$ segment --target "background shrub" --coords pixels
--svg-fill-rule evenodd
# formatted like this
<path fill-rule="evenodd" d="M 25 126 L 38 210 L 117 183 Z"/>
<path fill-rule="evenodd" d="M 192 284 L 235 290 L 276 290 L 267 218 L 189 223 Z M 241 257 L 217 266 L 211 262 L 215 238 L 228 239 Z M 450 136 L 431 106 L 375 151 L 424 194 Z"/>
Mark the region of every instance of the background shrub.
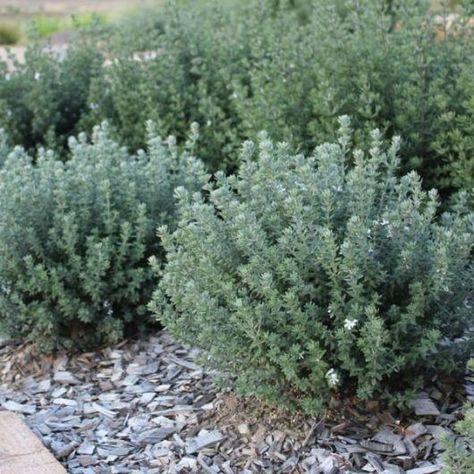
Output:
<path fill-rule="evenodd" d="M 162 251 L 156 241 L 156 225 L 166 223 L 173 225 L 174 217 L 173 190 L 178 185 L 198 190 L 206 180 L 202 165 L 189 155 L 189 151 L 178 153 L 174 139 L 170 138 L 166 144 L 156 137 L 156 133 L 150 123 L 149 130 L 148 151 L 132 156 L 111 139 L 106 125 L 95 129 L 91 143 L 87 142 L 85 134 L 69 141 L 70 155 L 66 163 L 59 161 L 53 152 L 40 151 L 36 161 L 19 147 L 9 154 L 0 173 L 0 330 L 21 339 L 39 343 L 43 349 L 68 348 L 83 348 L 117 341 L 127 329 L 135 330 L 150 321 L 145 310 L 152 286 L 152 275 L 146 260 L 152 255 L 162 258 Z"/>
<path fill-rule="evenodd" d="M 13 67 L 9 67 L 6 62 L 0 64 L 0 127 L 6 130 L 11 139 L 12 143 L 21 145 L 28 150 L 33 150 L 41 146 L 46 146 L 61 150 L 66 149 L 68 137 L 79 131 L 78 125 L 81 118 L 88 108 L 88 98 L 91 78 L 97 76 L 104 60 L 103 56 L 92 40 L 83 39 L 69 48 L 65 57 L 60 57 L 40 43 L 35 43 L 28 47 L 24 63 L 14 62 Z"/>
<path fill-rule="evenodd" d="M 14 45 L 20 40 L 21 36 L 21 32 L 18 27 L 12 24 L 8 23 L 0 23 L 0 45 Z"/>
<path fill-rule="evenodd" d="M 304 151 L 309 151 L 321 141 L 332 140 L 337 129 L 337 117 L 344 113 L 352 116 L 358 135 L 354 138 L 357 145 L 365 146 L 364 140 L 372 128 L 379 128 L 389 136 L 400 134 L 404 139 L 400 153 L 402 171 L 418 170 L 428 187 L 435 186 L 445 192 L 471 186 L 474 173 L 472 125 L 472 87 L 465 82 L 472 74 L 474 46 L 471 29 L 463 24 L 469 16 L 457 18 L 444 40 L 437 39 L 435 16 L 428 10 L 429 2 L 395 1 L 387 9 L 387 2 L 364 1 L 314 2 L 313 13 L 306 24 L 299 27 L 268 25 L 263 34 L 273 36 L 261 52 L 264 63 L 250 69 L 250 84 L 237 90 L 236 105 L 244 137 L 253 137 L 258 130 L 267 129 L 272 136 L 300 143 Z"/>
<path fill-rule="evenodd" d="M 293 155 L 286 144 L 274 145 L 264 134 L 260 139 L 258 157 L 251 142 L 244 144 L 241 169 L 236 177 L 218 173 L 215 184 L 208 187 L 208 198 L 179 189 L 180 221 L 176 232 L 160 229 L 168 260 L 151 308 L 178 339 L 204 349 L 211 364 L 238 376 L 238 385 L 246 392 L 292 403 L 309 411 L 316 411 L 334 388 L 365 398 L 393 393 L 398 389 L 415 386 L 426 376 L 459 367 L 469 350 L 464 344 L 446 345 L 444 339 L 462 335 L 471 316 L 468 296 L 472 293 L 473 267 L 469 259 L 473 244 L 473 214 L 468 212 L 462 195 L 453 210 L 437 218 L 438 202 L 436 191 L 423 192 L 420 179 L 414 172 L 397 179 L 399 140 L 395 138 L 389 149 L 382 144 L 380 132 L 372 132 L 369 151 L 349 153 L 348 118 L 343 118 L 340 142 L 318 146 L 311 156 Z"/>
<path fill-rule="evenodd" d="M 201 138 L 196 151 L 210 170 L 236 171 L 239 163 L 238 147 L 244 139 L 255 139 L 258 130 L 265 129 L 276 139 L 298 143 L 304 153 L 310 153 L 317 144 L 334 138 L 337 133 L 337 117 L 345 113 L 352 117 L 357 131 L 353 144 L 366 148 L 369 131 L 377 127 L 387 136 L 404 136 L 400 152 L 402 173 L 414 169 L 423 177 L 425 188 L 436 187 L 444 197 L 461 188 L 470 189 L 474 184 L 474 135 L 472 128 L 474 109 L 474 47 L 472 22 L 468 25 L 474 11 L 458 9 L 458 16 L 445 17 L 430 10 L 430 2 L 417 0 L 339 0 L 332 2 L 321 0 L 256 0 L 217 2 L 183 1 L 155 11 L 146 11 L 116 25 L 98 24 L 94 34 L 89 30 L 63 60 L 54 60 L 39 46 L 31 50 L 24 66 L 17 66 L 13 74 L 0 74 L 0 125 L 7 129 L 14 143 L 34 148 L 45 143 L 63 149 L 69 134 L 90 130 L 94 124 L 106 119 L 110 122 L 116 139 L 134 151 L 146 143 L 145 121 L 152 118 L 165 134 L 174 133 L 179 140 L 184 139 L 191 121 L 201 124 Z"/>

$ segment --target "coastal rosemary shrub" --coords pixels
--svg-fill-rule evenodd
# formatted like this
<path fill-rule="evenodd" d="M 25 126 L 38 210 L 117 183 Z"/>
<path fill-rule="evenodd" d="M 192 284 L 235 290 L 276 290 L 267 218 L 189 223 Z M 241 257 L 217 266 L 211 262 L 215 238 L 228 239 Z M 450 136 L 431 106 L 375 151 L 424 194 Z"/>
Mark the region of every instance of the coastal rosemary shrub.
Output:
<path fill-rule="evenodd" d="M 350 115 L 358 132 L 354 139 L 359 146 L 366 147 L 365 138 L 370 130 L 378 128 L 388 136 L 400 135 L 404 137 L 400 154 L 402 172 L 417 169 L 427 187 L 435 186 L 446 194 L 455 189 L 472 187 L 474 172 L 474 143 L 472 131 L 473 103 L 472 77 L 474 62 L 474 46 L 472 26 L 467 26 L 469 11 L 455 18 L 444 40 L 436 34 L 443 28 L 443 18 L 429 10 L 429 3 L 409 0 L 386 2 L 367 0 L 357 2 L 342 0 L 338 2 L 316 1 L 306 24 L 299 27 L 263 27 L 263 35 L 271 37 L 259 50 L 262 60 L 249 70 L 250 78 L 244 85 L 236 84 L 235 103 L 238 113 L 242 137 L 254 137 L 258 130 L 265 129 L 274 137 L 297 143 L 307 152 L 322 141 L 333 140 L 337 129 L 337 117 L 343 114 Z"/>
<path fill-rule="evenodd" d="M 167 5 L 161 12 L 155 13 L 155 32 L 150 26 L 151 19 L 141 21 L 145 34 L 138 27 L 130 34 L 126 23 L 110 35 L 107 55 L 114 59 L 102 71 L 102 75 L 94 78 L 89 98 L 90 110 L 83 120 L 85 126 L 107 117 L 113 125 L 118 137 L 131 148 L 142 147 L 145 135 L 143 124 L 145 120 L 151 119 L 155 121 L 164 134 L 174 133 L 180 141 L 186 134 L 190 121 L 197 121 L 200 125 L 200 137 L 196 151 L 211 170 L 237 166 L 233 160 L 238 139 L 238 117 L 230 97 L 232 93 L 232 81 L 247 76 L 248 64 L 251 60 L 250 44 L 251 38 L 257 38 L 257 21 L 250 20 L 251 32 L 239 9 L 207 2 L 200 4 L 185 2 L 187 6 Z M 140 17 L 130 20 L 134 26 Z"/>
<path fill-rule="evenodd" d="M 0 331 L 21 339 L 38 343 L 44 350 L 63 348 L 71 349 L 93 347 L 103 343 L 114 343 L 128 330 L 133 331 L 151 321 L 145 307 L 150 298 L 153 280 L 147 261 L 152 254 L 162 259 L 163 253 L 156 240 L 156 227 L 161 224 L 173 225 L 175 208 L 173 194 L 175 187 L 184 186 L 192 190 L 201 188 L 206 179 L 202 164 L 190 156 L 190 151 L 178 152 L 174 138 L 163 143 L 156 135 L 153 124 L 149 124 L 148 150 L 132 156 L 111 139 L 107 126 L 96 127 L 90 143 L 83 134 L 69 140 L 70 154 L 66 162 L 59 161 L 53 152 L 41 150 L 35 160 L 20 148 L 15 148 L 7 157 L 0 172 Z M 192 147 L 196 132 L 195 128 L 188 149 Z"/>
<path fill-rule="evenodd" d="M 454 190 L 472 187 L 474 174 L 473 91 L 474 44 L 471 27 L 466 23 L 471 13 L 460 11 L 443 40 L 439 38 L 444 18 L 429 10 L 429 3 L 416 0 L 391 1 L 351 0 L 299 2 L 266 0 L 251 0 L 244 2 L 183 2 L 157 12 L 155 35 L 148 19 L 141 35 L 139 27 L 133 33 L 121 34 L 124 26 L 112 35 L 107 45 L 114 60 L 94 82 L 89 101 L 92 108 L 84 123 L 95 123 L 105 117 L 110 118 L 123 142 L 132 147 L 141 147 L 144 139 L 143 123 L 146 118 L 154 119 L 165 132 L 176 131 L 179 138 L 186 133 L 188 122 L 194 120 L 202 124 L 202 139 L 198 146 L 198 154 L 212 171 L 222 169 L 228 172 L 236 169 L 239 161 L 238 148 L 243 139 L 254 139 L 258 130 L 265 129 L 276 139 L 298 143 L 307 154 L 319 143 L 333 139 L 337 133 L 337 117 L 343 114 L 351 115 L 358 132 L 353 141 L 363 148 L 370 129 L 379 128 L 388 136 L 401 135 L 404 139 L 400 153 L 402 172 L 415 169 L 423 176 L 426 187 L 435 186 L 448 195 Z"/>
<path fill-rule="evenodd" d="M 339 143 L 319 145 L 311 155 L 293 154 L 286 143 L 275 144 L 263 133 L 257 147 L 250 141 L 243 145 L 242 165 L 238 175 L 227 177 L 221 172 L 203 195 L 180 189 L 176 191 L 179 201 L 179 225 L 174 232 L 165 226 L 159 230 L 168 261 L 150 307 L 177 338 L 204 350 L 204 361 L 238 377 L 237 384 L 245 392 L 288 403 L 310 412 L 318 411 L 334 390 L 364 398 L 394 394 L 398 389 L 415 388 L 424 377 L 447 370 L 460 369 L 471 344 L 447 344 L 447 339 L 462 335 L 472 315 L 473 266 L 469 259 L 473 246 L 474 215 L 468 211 L 466 194 L 461 194 L 451 212 L 439 216 L 437 191 L 423 192 L 419 176 L 415 172 L 397 178 L 399 140 L 395 137 L 389 147 L 383 143 L 380 131 L 373 131 L 368 151 L 349 152 L 352 137 L 347 116 L 342 118 Z"/>
<path fill-rule="evenodd" d="M 471 189 L 474 185 L 474 84 L 474 52 L 472 8 L 456 9 L 457 17 L 430 10 L 430 2 L 419 0 L 309 0 L 260 0 L 196 1 L 185 0 L 135 15 L 116 24 L 98 25 L 75 40 L 64 59 L 56 59 L 42 51 L 43 44 L 35 45 L 27 55 L 26 62 L 8 73 L 5 64 L 0 66 L 0 126 L 7 129 L 13 143 L 32 149 L 44 144 L 62 150 L 70 134 L 91 130 L 93 125 L 105 119 L 111 123 L 115 139 L 133 151 L 146 145 L 145 121 L 153 119 L 164 134 L 174 133 L 179 141 L 184 140 L 191 122 L 196 121 L 201 125 L 201 138 L 195 151 L 211 171 L 235 172 L 239 164 L 239 145 L 246 139 L 255 140 L 258 130 L 266 129 L 275 139 L 298 143 L 303 153 L 310 153 L 318 143 L 333 140 L 337 133 L 337 117 L 346 114 L 352 116 L 357 133 L 353 143 L 364 149 L 369 131 L 377 127 L 388 137 L 399 135 L 404 137 L 400 154 L 402 173 L 415 169 L 422 176 L 425 188 L 436 187 L 445 198 L 458 189 Z"/>
<path fill-rule="evenodd" d="M 30 151 L 42 146 L 53 147 L 62 151 L 67 145 L 67 137 L 79 132 L 78 125 L 81 118 L 88 109 L 88 100 L 91 78 L 98 75 L 104 60 L 103 56 L 92 40 L 83 39 L 69 47 L 64 57 L 48 48 L 42 43 L 32 43 L 27 49 L 24 63 L 12 57 L 12 64 L 0 61 L 0 128 L 4 128 L 14 144 L 20 145 Z"/>

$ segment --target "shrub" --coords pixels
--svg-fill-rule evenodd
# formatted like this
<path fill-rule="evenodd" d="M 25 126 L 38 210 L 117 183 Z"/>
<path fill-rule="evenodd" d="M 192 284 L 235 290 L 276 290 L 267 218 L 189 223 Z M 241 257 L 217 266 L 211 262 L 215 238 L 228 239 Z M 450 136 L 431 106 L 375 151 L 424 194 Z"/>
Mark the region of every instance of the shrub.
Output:
<path fill-rule="evenodd" d="M 11 71 L 6 63 L 0 62 L 0 128 L 5 128 L 13 144 L 19 144 L 32 151 L 42 145 L 62 150 L 66 147 L 68 137 L 73 134 L 79 132 L 78 125 L 80 118 L 88 108 L 88 98 L 91 78 L 98 75 L 98 71 L 102 66 L 104 58 L 92 39 L 80 41 L 69 48 L 65 58 L 60 57 L 40 43 L 33 43 L 27 50 L 24 63 L 15 62 Z"/>
<path fill-rule="evenodd" d="M 19 147 L 10 153 L 0 171 L 0 328 L 12 336 L 39 343 L 43 349 L 92 347 L 104 343 L 116 342 L 127 329 L 133 330 L 150 321 L 144 306 L 149 299 L 153 276 L 146 261 L 152 255 L 164 256 L 156 241 L 156 225 L 166 223 L 173 226 L 174 212 L 173 189 L 180 184 L 198 190 L 206 180 L 202 165 L 187 152 L 179 153 L 172 138 L 167 145 L 159 140 L 150 124 L 149 129 L 148 151 L 131 156 L 111 139 L 106 126 L 95 128 L 91 144 L 84 135 L 69 141 L 70 155 L 66 163 L 59 161 L 53 152 L 40 151 L 36 162 Z"/>
<path fill-rule="evenodd" d="M 445 474 L 453 474 L 474 472 L 474 408 L 471 403 L 466 409 L 464 419 L 456 423 L 456 430 L 461 436 L 456 440 L 451 439 L 447 436 L 444 436 L 443 443 L 446 449 L 443 455 L 444 468 L 442 472 Z M 474 359 L 471 359 L 469 365 L 470 372 L 474 375 Z M 474 377 L 470 377 L 471 382 L 474 382 Z"/>
<path fill-rule="evenodd" d="M 141 146 L 144 138 L 143 122 L 146 117 L 155 119 L 163 130 L 178 130 L 178 137 L 185 134 L 189 120 L 196 120 L 203 125 L 203 139 L 199 146 L 199 154 L 211 170 L 235 170 L 238 165 L 238 147 L 242 140 L 255 137 L 257 130 L 266 129 L 276 139 L 299 143 L 303 152 L 310 152 L 317 143 L 333 139 L 337 132 L 337 117 L 343 113 L 352 116 L 358 132 L 354 140 L 360 147 L 371 129 L 378 128 L 390 136 L 399 134 L 405 137 L 400 153 L 402 171 L 418 170 L 429 187 L 435 185 L 447 194 L 454 190 L 472 186 L 474 146 L 471 130 L 473 109 L 472 76 L 474 45 L 471 28 L 467 25 L 468 13 L 455 17 L 444 41 L 437 39 L 437 18 L 428 8 L 427 2 L 365 0 L 354 2 L 347 0 L 302 2 L 296 1 L 253 0 L 220 6 L 207 2 L 165 9 L 155 16 L 156 29 L 148 18 L 142 35 L 137 27 L 132 34 L 123 26 L 108 44 L 116 60 L 95 83 L 90 100 L 95 106 L 88 119 L 91 123 L 110 116 L 125 144 L 134 147 Z M 137 61 L 137 47 L 157 52 L 145 61 Z"/>
<path fill-rule="evenodd" d="M 238 10 L 224 6 L 204 4 L 184 7 L 168 6 L 160 14 L 150 15 L 147 19 L 133 17 L 129 24 L 125 23 L 107 40 L 108 56 L 114 59 L 93 82 L 89 101 L 93 106 L 83 121 L 85 127 L 106 117 L 110 119 L 120 139 L 131 148 L 142 147 L 145 135 L 143 126 L 144 120 L 153 119 L 164 133 L 176 133 L 178 140 L 186 136 L 189 122 L 196 121 L 201 125 L 201 139 L 197 146 L 197 154 L 203 157 L 210 170 L 236 166 L 234 148 L 238 142 L 237 133 L 238 117 L 229 98 L 232 93 L 232 81 L 246 74 L 246 62 L 249 56 L 248 26 L 243 21 Z"/>
<path fill-rule="evenodd" d="M 237 89 L 235 102 L 243 136 L 253 137 L 257 130 L 266 129 L 272 136 L 301 144 L 304 151 L 309 151 L 320 142 L 333 139 L 338 126 L 337 117 L 345 113 L 352 117 L 359 136 L 353 137 L 359 146 L 366 146 L 363 141 L 371 129 L 378 128 L 390 136 L 399 134 L 405 138 L 400 152 L 402 172 L 416 169 L 423 177 L 427 187 L 436 186 L 446 194 L 455 189 L 472 186 L 474 146 L 471 129 L 473 109 L 472 72 L 474 53 L 471 27 L 467 26 L 468 13 L 455 18 L 443 42 L 437 38 L 435 16 L 428 9 L 428 2 L 408 1 L 394 1 L 387 7 L 386 2 L 367 0 L 356 2 L 342 0 L 336 5 L 331 2 L 313 2 L 313 13 L 306 24 L 298 28 L 270 26 L 262 30 L 273 39 L 265 43 L 260 55 L 264 61 L 251 68 L 248 84 Z"/>
<path fill-rule="evenodd" d="M 0 45 L 14 45 L 20 40 L 21 36 L 21 32 L 19 28 L 15 25 L 7 23 L 0 23 Z"/>
<path fill-rule="evenodd" d="M 115 25 L 98 25 L 92 39 L 85 39 L 69 52 L 65 61 L 55 61 L 40 53 L 31 54 L 25 66 L 17 67 L 9 81 L 0 72 L 0 126 L 7 128 L 14 142 L 32 148 L 45 143 L 61 148 L 70 134 L 90 130 L 94 124 L 106 119 L 111 123 L 116 139 L 134 151 L 146 143 L 145 121 L 152 118 L 164 134 L 175 133 L 179 141 L 185 138 L 190 122 L 197 121 L 201 126 L 201 138 L 196 151 L 210 171 L 235 171 L 239 164 L 239 145 L 245 139 L 255 139 L 258 130 L 265 129 L 276 139 L 299 144 L 302 152 L 309 153 L 318 143 L 333 140 L 337 133 L 337 117 L 345 113 L 352 117 L 357 132 L 353 142 L 364 149 L 369 131 L 377 127 L 388 136 L 402 135 L 404 139 L 400 153 L 402 173 L 417 169 L 426 188 L 437 187 L 445 198 L 458 189 L 470 189 L 474 184 L 474 136 L 472 129 L 474 110 L 474 47 L 471 11 L 459 9 L 459 16 L 443 17 L 429 9 L 429 2 L 414 0 L 339 0 L 332 2 L 320 0 L 266 0 L 183 2 L 136 15 Z M 40 68 L 44 81 L 33 80 Z"/>
<path fill-rule="evenodd" d="M 431 374 L 458 367 L 467 351 L 466 344 L 445 344 L 447 338 L 462 335 L 471 316 L 468 295 L 472 291 L 473 267 L 469 261 L 473 243 L 473 214 L 468 212 L 463 194 L 450 212 L 437 217 L 438 203 L 436 191 L 423 192 L 420 179 L 414 172 L 397 179 L 399 140 L 395 138 L 391 146 L 385 150 L 379 131 L 373 131 L 369 151 L 348 153 L 350 140 L 348 120 L 340 119 L 343 131 L 338 143 L 319 145 L 311 156 L 293 155 L 286 144 L 275 145 L 264 135 L 260 138 L 258 157 L 251 142 L 245 143 L 242 154 L 243 163 L 238 176 L 217 175 L 215 184 L 207 187 L 208 197 L 178 190 L 180 222 L 174 233 L 164 227 L 160 231 L 167 258 L 164 273 L 150 307 L 177 338 L 203 349 L 211 364 L 238 377 L 238 386 L 247 392 L 286 402 L 309 411 L 318 410 L 334 389 L 366 398 L 414 387 Z"/>

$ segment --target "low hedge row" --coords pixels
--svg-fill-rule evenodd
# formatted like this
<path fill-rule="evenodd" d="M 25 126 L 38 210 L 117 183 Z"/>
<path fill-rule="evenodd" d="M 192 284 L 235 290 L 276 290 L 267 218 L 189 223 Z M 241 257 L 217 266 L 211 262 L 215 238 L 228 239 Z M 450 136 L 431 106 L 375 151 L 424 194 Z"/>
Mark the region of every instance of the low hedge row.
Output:
<path fill-rule="evenodd" d="M 474 184 L 474 134 L 472 128 L 474 116 L 474 47 L 472 27 L 467 24 L 473 12 L 467 7 L 454 17 L 444 18 L 429 10 L 429 2 L 416 0 L 300 1 L 248 0 L 244 2 L 186 2 L 136 17 L 116 27 L 102 27 L 95 35 L 90 32 L 69 51 L 66 59 L 53 59 L 37 47 L 31 50 L 25 64 L 9 74 L 0 74 L 0 126 L 8 130 L 14 143 L 30 148 L 45 144 L 63 147 L 67 136 L 85 130 L 107 118 L 117 140 L 135 150 L 146 145 L 145 120 L 154 119 L 163 134 L 175 133 L 179 139 L 185 137 L 191 120 L 200 123 L 202 140 L 198 144 L 197 152 L 210 171 L 235 171 L 239 165 L 239 144 L 246 139 L 255 139 L 256 131 L 265 129 L 276 139 L 298 143 L 303 152 L 310 153 L 317 144 L 334 138 L 337 131 L 337 117 L 345 113 L 352 116 L 356 130 L 355 144 L 362 147 L 370 129 L 378 128 L 390 137 L 398 134 L 404 137 L 400 152 L 402 173 L 415 168 L 423 178 L 426 188 L 437 187 L 445 196 L 458 189 L 470 189 Z"/>

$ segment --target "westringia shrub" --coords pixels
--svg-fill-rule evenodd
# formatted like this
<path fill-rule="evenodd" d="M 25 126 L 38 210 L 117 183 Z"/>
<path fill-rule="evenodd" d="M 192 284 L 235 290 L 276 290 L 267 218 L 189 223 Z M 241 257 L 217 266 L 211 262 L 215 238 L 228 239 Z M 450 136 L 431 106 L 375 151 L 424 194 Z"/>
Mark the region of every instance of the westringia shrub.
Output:
<path fill-rule="evenodd" d="M 0 64 L 0 125 L 8 129 L 12 142 L 31 148 L 46 143 L 61 149 L 70 133 L 90 130 L 93 125 L 105 119 L 111 123 L 116 140 L 134 150 L 146 145 L 145 121 L 153 119 L 163 134 L 175 133 L 179 141 L 185 138 L 190 122 L 195 121 L 201 125 L 201 138 L 195 151 L 211 171 L 235 171 L 239 164 L 239 145 L 246 139 L 255 139 L 258 130 L 266 129 L 275 139 L 298 143 L 302 152 L 310 153 L 317 144 L 333 140 L 337 133 L 337 117 L 345 113 L 352 116 L 357 133 L 353 142 L 364 149 L 369 131 L 377 127 L 387 136 L 402 135 L 404 139 L 400 153 L 402 173 L 415 169 L 423 177 L 425 188 L 436 187 L 444 197 L 459 189 L 474 187 L 474 88 L 472 79 L 474 68 L 474 28 L 469 23 L 473 10 L 459 8 L 455 17 L 431 10 L 429 1 L 411 0 L 258 0 L 198 1 L 184 0 L 136 15 L 115 25 L 101 25 L 91 34 L 81 35 L 64 59 L 57 60 L 42 52 L 44 45 L 40 44 L 28 54 L 25 64 L 4 75 Z"/>
<path fill-rule="evenodd" d="M 448 474 L 469 473 L 474 472 L 474 408 L 471 402 L 466 408 L 464 419 L 456 423 L 456 430 L 460 437 L 452 439 L 447 434 L 443 438 L 443 442 L 445 449 L 443 456 L 443 474 Z M 474 359 L 469 360 L 468 368 L 471 373 L 469 380 L 474 383 Z"/>
<path fill-rule="evenodd" d="M 31 150 L 44 146 L 62 150 L 66 147 L 68 137 L 80 131 L 78 125 L 81 118 L 88 110 L 88 99 L 91 79 L 99 74 L 99 70 L 103 67 L 104 57 L 92 40 L 83 39 L 68 47 L 67 53 L 62 54 L 49 48 L 40 42 L 29 45 L 26 51 L 24 62 L 16 60 L 14 56 L 8 61 L 0 61 L 0 127 L 6 130 L 12 142 Z"/>
<path fill-rule="evenodd" d="M 459 368 L 470 344 L 447 344 L 449 338 L 462 335 L 471 316 L 473 268 L 469 262 L 473 244 L 474 217 L 465 204 L 466 196 L 461 194 L 451 212 L 438 216 L 437 191 L 424 192 L 416 172 L 397 178 L 399 139 L 386 148 L 378 131 L 373 132 L 368 151 L 349 152 L 350 139 L 348 118 L 341 118 L 343 132 L 338 143 L 320 145 L 311 156 L 294 155 L 286 143 L 273 144 L 264 133 L 260 139 L 258 153 L 253 143 L 245 142 L 242 154 L 243 164 L 237 176 L 218 175 L 204 196 L 178 189 L 180 222 L 174 232 L 163 226 L 159 232 L 168 257 L 164 272 L 150 307 L 178 339 L 203 349 L 209 363 L 228 373 L 236 375 L 238 385 L 244 392 L 290 403 L 307 411 L 317 411 L 334 390 L 368 398 L 414 387 L 430 374 Z"/>
<path fill-rule="evenodd" d="M 454 19 L 444 39 L 439 36 L 448 20 L 429 10 L 430 2 L 408 0 L 387 2 L 368 0 L 357 2 L 342 0 L 338 2 L 315 1 L 307 23 L 299 27 L 267 26 L 261 34 L 272 39 L 256 47 L 262 60 L 249 69 L 250 78 L 242 85 L 236 82 L 235 103 L 243 136 L 252 137 L 258 130 L 266 129 L 272 136 L 301 144 L 304 151 L 309 151 L 319 143 L 333 139 L 338 126 L 337 117 L 345 113 L 352 117 L 357 134 L 353 139 L 363 148 L 369 131 L 377 127 L 389 136 L 400 135 L 405 138 L 400 152 L 402 172 L 417 169 L 427 187 L 434 186 L 446 193 L 455 189 L 472 187 L 474 172 L 474 143 L 472 131 L 473 104 L 472 75 L 474 60 L 473 28 L 467 24 L 471 13 L 467 11 Z M 276 24 L 285 20 L 275 19 Z"/>
<path fill-rule="evenodd" d="M 130 32 L 127 22 L 113 32 L 107 42 L 108 56 L 114 59 L 92 81 L 89 99 L 90 109 L 83 119 L 84 126 L 107 117 L 113 125 L 118 137 L 131 148 L 142 147 L 145 137 L 143 120 L 153 119 L 165 134 L 175 133 L 179 141 L 186 135 L 190 120 L 200 123 L 200 138 L 195 152 L 203 159 L 211 170 L 236 166 L 234 159 L 238 133 L 238 117 L 230 97 L 232 93 L 232 82 L 242 76 L 246 78 L 250 60 L 250 38 L 256 38 L 258 23 L 252 20 L 249 26 L 237 7 L 207 2 L 184 2 L 185 5 L 169 5 L 150 15 L 150 19 L 131 18 L 132 25 L 141 25 Z M 154 31 L 149 25 L 154 16 L 156 25 Z"/>
<path fill-rule="evenodd" d="M 173 225 L 175 208 L 173 194 L 175 187 L 184 186 L 190 189 L 200 189 L 206 179 L 202 164 L 191 156 L 189 151 L 178 152 L 174 138 L 169 138 L 167 144 L 156 137 L 154 126 L 149 124 L 148 150 L 133 156 L 112 140 L 105 125 L 95 128 L 91 143 L 83 135 L 69 140 L 70 154 L 66 162 L 59 161 L 53 152 L 41 150 L 35 160 L 20 148 L 14 149 L 7 157 L 0 172 L 0 332 L 38 343 L 44 351 L 59 348 L 84 348 L 115 342 L 128 330 L 135 331 L 151 321 L 145 307 L 151 295 L 153 277 L 147 262 L 151 255 L 164 256 L 156 240 L 156 227 L 164 223 Z M 189 149 L 195 139 L 195 132 L 188 144 Z"/>
<path fill-rule="evenodd" d="M 435 186 L 447 194 L 456 189 L 472 187 L 474 174 L 473 103 L 474 32 L 468 24 L 469 11 L 459 10 L 459 16 L 451 21 L 445 38 L 440 37 L 446 19 L 429 9 L 429 3 L 417 0 L 387 1 L 363 0 L 357 3 L 351 0 L 299 2 L 267 0 L 250 0 L 246 2 L 227 2 L 222 5 L 211 2 L 185 2 L 157 12 L 155 35 L 148 18 L 142 35 L 138 27 L 130 35 L 122 25 L 107 44 L 114 61 L 94 79 L 89 101 L 91 108 L 84 119 L 85 124 L 109 117 L 126 145 L 140 147 L 144 139 L 143 121 L 150 116 L 167 133 L 175 129 L 179 138 L 187 132 L 187 123 L 192 119 L 202 124 L 202 140 L 198 145 L 199 154 L 211 170 L 235 171 L 239 161 L 238 148 L 243 139 L 254 139 L 257 131 L 265 128 L 276 139 L 298 143 L 307 154 L 319 143 L 334 139 L 338 128 L 337 117 L 345 113 L 352 116 L 357 133 L 353 141 L 362 148 L 371 129 L 378 128 L 388 136 L 401 135 L 404 139 L 400 153 L 402 172 L 415 169 L 423 176 L 426 187 Z"/>

